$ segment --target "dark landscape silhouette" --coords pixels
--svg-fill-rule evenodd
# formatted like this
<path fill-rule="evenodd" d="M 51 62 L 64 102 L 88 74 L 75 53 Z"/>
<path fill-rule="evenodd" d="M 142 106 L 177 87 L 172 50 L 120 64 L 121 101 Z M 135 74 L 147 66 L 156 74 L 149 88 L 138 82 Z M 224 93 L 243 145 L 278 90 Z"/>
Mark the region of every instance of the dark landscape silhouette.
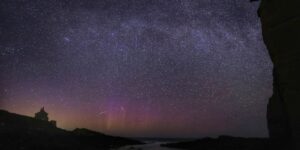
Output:
<path fill-rule="evenodd" d="M 111 149 L 131 145 L 135 145 L 146 144 L 140 141 L 126 138 L 111 136 L 87 129 L 82 129 L 78 128 L 72 131 L 69 131 L 62 129 L 56 127 L 55 121 L 49 121 L 48 114 L 43 107 L 38 113 L 36 113 L 34 118 L 8 112 L 4 110 L 0 110 L 0 149 L 3 150 L 76 150 L 88 150 Z M 246 138 L 226 136 L 221 136 L 218 138 L 206 138 L 195 140 L 176 143 L 176 139 L 168 144 L 163 144 L 160 146 L 165 147 L 193 150 L 257 150 L 278 149 L 282 148 L 282 141 L 272 141 L 267 138 Z M 137 149 L 133 147 L 129 147 L 129 149 Z"/>
<path fill-rule="evenodd" d="M 4 110 L 0 110 L 0 149 L 3 150 L 94 150 L 115 148 L 127 145 L 132 145 L 141 144 L 143 143 L 132 139 L 111 136 L 100 133 L 86 129 L 76 129 L 72 131 L 68 131 L 63 129 L 57 128 L 52 122 L 48 122 L 44 115 L 34 118 L 17 114 L 11 113 Z M 41 110 L 42 114 L 46 114 L 43 108 Z"/>

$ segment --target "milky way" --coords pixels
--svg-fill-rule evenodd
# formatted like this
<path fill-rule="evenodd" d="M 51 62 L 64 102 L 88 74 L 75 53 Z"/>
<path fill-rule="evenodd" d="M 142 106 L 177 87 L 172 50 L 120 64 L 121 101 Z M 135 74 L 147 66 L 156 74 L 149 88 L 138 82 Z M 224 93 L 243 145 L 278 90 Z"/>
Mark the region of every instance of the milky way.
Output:
<path fill-rule="evenodd" d="M 58 121 L 58 126 L 67 129 L 82 127 L 88 128 L 109 134 L 125 136 L 188 137 L 215 136 L 221 134 L 226 134 L 238 136 L 267 136 L 266 123 L 266 106 L 268 99 L 272 93 L 272 78 L 271 73 L 272 65 L 262 40 L 259 19 L 256 13 L 258 4 L 246 1 L 228 0 L 106 0 L 0 0 L 0 46 L 1 70 L 0 77 L 1 91 L 0 108 L 31 116 L 44 105 L 51 118 Z"/>

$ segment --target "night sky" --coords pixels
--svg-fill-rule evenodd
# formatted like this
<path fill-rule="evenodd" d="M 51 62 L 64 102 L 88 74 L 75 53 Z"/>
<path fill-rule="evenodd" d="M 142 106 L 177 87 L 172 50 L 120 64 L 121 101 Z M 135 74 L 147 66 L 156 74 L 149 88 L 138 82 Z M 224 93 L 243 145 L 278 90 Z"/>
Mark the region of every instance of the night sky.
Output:
<path fill-rule="evenodd" d="M 267 136 L 266 117 L 267 102 L 272 93 L 272 65 L 262 40 L 259 19 L 256 12 L 259 3 L 238 0 L 1 0 L 0 5 L 0 109 L 31 116 L 43 106 L 49 114 L 50 119 L 57 120 L 58 126 L 70 130 L 80 126 L 113 135 L 147 137 L 199 137 L 226 134 L 237 136 Z"/>

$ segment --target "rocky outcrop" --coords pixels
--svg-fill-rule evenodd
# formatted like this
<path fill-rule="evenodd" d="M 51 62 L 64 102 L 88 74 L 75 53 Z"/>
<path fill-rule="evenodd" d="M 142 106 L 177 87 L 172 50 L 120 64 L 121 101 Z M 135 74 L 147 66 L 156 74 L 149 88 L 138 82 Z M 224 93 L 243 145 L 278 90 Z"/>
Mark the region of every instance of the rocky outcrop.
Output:
<path fill-rule="evenodd" d="M 274 82 L 273 86 L 274 90 L 273 95 L 268 105 L 268 127 L 271 139 L 288 141 L 287 146 L 293 145 L 293 149 L 300 149 L 300 101 L 299 103 L 300 95 L 300 60 L 299 62 L 300 54 L 300 46 L 299 42 L 300 34 L 300 27 L 299 29 L 300 21 L 299 17 L 300 15 L 300 0 L 294 0 L 286 1 L 278 0 L 262 0 L 259 13 L 261 21 L 264 42 L 266 45 L 272 61 L 274 65 L 274 72 L 273 70 Z"/>

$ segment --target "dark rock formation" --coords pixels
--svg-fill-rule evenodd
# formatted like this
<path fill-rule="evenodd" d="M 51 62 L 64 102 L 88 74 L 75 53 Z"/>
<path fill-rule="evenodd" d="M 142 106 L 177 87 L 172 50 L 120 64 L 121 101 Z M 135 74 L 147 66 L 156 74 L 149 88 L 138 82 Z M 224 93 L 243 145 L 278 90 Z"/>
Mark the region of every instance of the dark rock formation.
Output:
<path fill-rule="evenodd" d="M 0 149 L 3 150 L 97 150 L 101 149 L 101 150 L 129 145 L 142 144 L 141 142 L 125 138 L 109 136 L 104 134 L 92 131 L 85 129 L 77 129 L 73 131 L 68 131 L 58 128 L 54 126 L 49 122 L 29 117 L 16 114 L 10 113 L 6 111 L 0 110 Z"/>
<path fill-rule="evenodd" d="M 277 77 L 275 69 L 273 72 L 273 78 L 274 76 L 273 83 L 273 94 L 269 101 L 267 109 L 267 119 L 268 125 L 269 135 L 271 139 L 280 140 L 285 140 L 289 139 L 291 135 L 291 131 L 289 127 L 289 125 L 286 108 L 285 107 L 284 101 L 282 97 L 281 95 L 280 97 L 280 92 L 278 88 L 279 87 Z"/>
<path fill-rule="evenodd" d="M 267 47 L 274 66 L 274 93 L 268 105 L 268 126 L 271 140 L 284 140 L 288 141 L 287 149 L 291 144 L 294 149 L 300 149 L 300 96 L 300 47 L 299 40 L 300 42 L 300 8 L 300 0 L 290 0 L 286 1 L 280 0 L 262 0 L 259 11 L 259 15 L 261 19 L 263 35 L 264 41 Z"/>

